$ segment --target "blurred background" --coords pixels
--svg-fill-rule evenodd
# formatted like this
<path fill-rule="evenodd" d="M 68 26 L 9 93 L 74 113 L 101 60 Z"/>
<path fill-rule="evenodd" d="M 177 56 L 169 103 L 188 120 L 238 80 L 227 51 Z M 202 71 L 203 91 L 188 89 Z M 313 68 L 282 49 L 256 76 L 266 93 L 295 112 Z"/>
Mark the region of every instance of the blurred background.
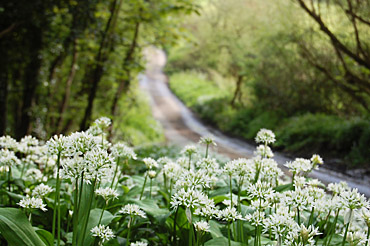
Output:
<path fill-rule="evenodd" d="M 183 0 L 35 0 L 31 1 L 17 0 L 0 2 L 0 135 L 8 134 L 18 139 L 29 133 L 44 140 L 55 134 L 86 129 L 93 120 L 103 115 L 113 120 L 109 138 L 123 140 L 133 145 L 164 142 L 163 128 L 152 116 L 147 95 L 139 88 L 138 75 L 146 70 L 143 50 L 153 46 L 165 51 L 168 59 L 165 69 L 171 90 L 207 124 L 213 126 L 230 135 L 250 141 L 261 127 L 272 129 L 278 135 L 275 149 L 294 155 L 308 157 L 317 152 L 340 169 L 356 168 L 370 169 L 370 0 L 364 0 Z"/>

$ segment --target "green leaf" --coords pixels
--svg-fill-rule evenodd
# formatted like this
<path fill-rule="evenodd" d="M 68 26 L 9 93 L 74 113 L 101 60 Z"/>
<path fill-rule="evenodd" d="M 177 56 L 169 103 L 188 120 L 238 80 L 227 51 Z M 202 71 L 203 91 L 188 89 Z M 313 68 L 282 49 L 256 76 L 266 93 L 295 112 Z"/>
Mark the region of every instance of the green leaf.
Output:
<path fill-rule="evenodd" d="M 20 209 L 12 208 L 0 208 L 0 231 L 1 233 L 7 241 L 9 246 L 20 246 L 24 245 L 31 246 L 45 246 L 44 242 L 41 240 L 24 214 Z"/>
<path fill-rule="evenodd" d="M 203 245 L 207 246 L 223 246 L 228 245 L 228 238 L 224 237 L 217 237 L 219 238 L 215 238 L 208 241 Z M 243 244 L 239 242 L 231 241 L 231 245 L 234 246 L 242 246 Z"/>
<path fill-rule="evenodd" d="M 43 229 L 37 228 L 38 227 L 33 227 L 35 231 L 43 242 L 46 244 L 44 245 L 50 246 L 54 246 L 54 239 L 51 233 L 50 232 Z"/>
<path fill-rule="evenodd" d="M 169 212 L 169 210 L 164 208 L 159 208 L 155 200 L 147 199 L 143 200 L 130 200 L 130 202 L 132 202 L 136 204 L 143 210 L 148 214 L 154 216 L 162 215 L 170 213 Z"/>
<path fill-rule="evenodd" d="M 224 237 L 223 236 L 223 235 L 220 229 L 221 225 L 218 222 L 211 220 L 209 222 L 210 227 L 210 231 L 212 238 Z"/>
<path fill-rule="evenodd" d="M 293 185 L 292 183 L 288 183 L 288 184 L 278 186 L 273 189 L 278 192 L 282 192 L 290 190 L 293 190 Z"/>

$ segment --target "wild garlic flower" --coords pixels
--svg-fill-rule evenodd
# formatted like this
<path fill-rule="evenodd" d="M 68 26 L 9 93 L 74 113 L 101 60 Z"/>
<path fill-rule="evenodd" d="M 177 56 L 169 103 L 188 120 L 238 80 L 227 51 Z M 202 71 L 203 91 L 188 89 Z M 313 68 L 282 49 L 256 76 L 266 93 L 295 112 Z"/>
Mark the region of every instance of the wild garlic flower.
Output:
<path fill-rule="evenodd" d="M 210 227 L 208 222 L 204 221 L 200 221 L 195 223 L 194 222 L 194 227 L 196 231 L 201 232 L 210 232 Z"/>
<path fill-rule="evenodd" d="M 261 182 L 260 180 L 254 184 L 250 184 L 248 188 L 249 195 L 250 199 L 255 199 L 253 198 L 266 200 L 269 198 L 274 194 L 274 191 L 270 183 L 265 182 Z"/>
<path fill-rule="evenodd" d="M 90 231 L 93 237 L 97 237 L 101 239 L 103 243 L 106 241 L 108 241 L 116 236 L 114 235 L 113 231 L 108 227 L 110 226 L 105 226 L 100 224 L 100 225 L 93 227 Z"/>
<path fill-rule="evenodd" d="M 186 190 L 183 188 L 175 193 L 171 198 L 171 207 L 175 209 L 176 209 L 180 206 L 184 206 L 188 208 L 196 208 L 202 206 L 204 206 L 208 201 L 208 197 L 202 192 L 198 190 L 196 190 L 191 187 L 192 188 L 190 188 Z"/>
<path fill-rule="evenodd" d="M 338 183 L 332 183 L 328 184 L 328 190 L 332 192 L 334 196 L 335 195 L 338 195 L 344 192 L 349 190 L 350 189 L 347 183 L 343 181 L 342 181 Z"/>
<path fill-rule="evenodd" d="M 15 165 L 19 165 L 21 163 L 17 156 L 16 156 L 14 152 L 7 149 L 1 149 L 0 152 L 0 165 L 2 166 L 6 166 L 10 167 Z"/>
<path fill-rule="evenodd" d="M 303 188 L 306 184 L 306 178 L 304 177 L 296 177 L 293 181 L 294 188 L 295 187 Z"/>
<path fill-rule="evenodd" d="M 211 186 L 212 180 L 208 174 L 206 170 L 205 170 L 200 169 L 195 172 L 193 170 L 187 171 L 189 170 L 184 170 L 180 177 L 178 177 L 178 179 L 175 184 L 175 188 L 178 189 L 184 188 L 187 189 L 189 188 L 196 189 L 210 188 Z"/>
<path fill-rule="evenodd" d="M 83 155 L 89 151 L 91 151 L 97 148 L 101 148 L 101 142 L 102 144 L 101 138 L 92 135 L 86 132 L 75 132 L 70 135 L 67 139 L 68 143 L 68 147 L 66 153 L 67 156 L 79 156 Z"/>
<path fill-rule="evenodd" d="M 42 181 L 43 177 L 43 176 L 42 172 L 38 169 L 34 168 L 31 168 L 29 169 L 25 172 L 24 179 L 28 181 L 38 181 L 38 182 Z"/>
<path fill-rule="evenodd" d="M 109 188 L 111 187 L 107 187 L 105 188 L 99 188 L 95 191 L 96 195 L 101 196 L 102 196 L 105 201 L 109 201 L 111 199 L 117 199 L 118 197 L 118 192 L 116 190 Z"/>
<path fill-rule="evenodd" d="M 322 182 L 317 179 L 311 179 L 309 180 L 308 180 L 307 184 L 308 186 L 317 187 L 325 187 L 325 186 Z"/>
<path fill-rule="evenodd" d="M 86 152 L 84 159 L 85 168 L 84 173 L 84 179 L 88 184 L 91 180 L 95 179 L 100 180 L 109 178 L 112 175 L 113 171 L 114 164 L 114 159 L 112 155 L 107 153 L 107 151 L 103 149 L 97 148 L 90 151 Z"/>
<path fill-rule="evenodd" d="M 181 153 L 187 155 L 191 155 L 197 152 L 197 147 L 194 145 L 189 145 L 185 146 L 183 150 L 182 149 Z"/>
<path fill-rule="evenodd" d="M 256 148 L 256 152 L 255 150 L 254 155 L 261 156 L 263 158 L 272 158 L 274 155 L 270 147 L 269 146 L 261 145 L 260 145 Z"/>
<path fill-rule="evenodd" d="M 162 170 L 163 172 L 168 178 L 173 179 L 178 178 L 182 172 L 183 170 L 181 166 L 176 163 L 172 162 L 169 162 L 164 165 Z"/>
<path fill-rule="evenodd" d="M 307 227 L 302 223 L 300 226 L 298 233 L 299 241 L 303 243 L 303 245 L 315 245 L 315 242 L 314 237 L 317 235 L 323 234 L 319 232 L 319 228 L 315 227 L 312 225 L 311 225 Z"/>
<path fill-rule="evenodd" d="M 157 172 L 153 170 L 150 170 L 147 172 L 150 179 L 152 179 L 156 177 L 157 173 Z"/>
<path fill-rule="evenodd" d="M 157 162 L 158 161 L 156 161 L 153 159 L 149 157 L 150 158 L 144 158 L 143 161 L 148 169 L 158 168 L 159 166 Z"/>
<path fill-rule="evenodd" d="M 246 214 L 245 219 L 247 221 L 251 223 L 252 225 L 257 226 L 263 225 L 265 217 L 265 215 L 264 211 L 259 210 L 257 210 L 252 213 L 253 214 Z"/>
<path fill-rule="evenodd" d="M 137 241 L 135 242 L 130 244 L 130 246 L 147 246 L 148 244 L 148 243 L 141 241 Z"/>
<path fill-rule="evenodd" d="M 242 215 L 238 213 L 235 207 L 227 207 L 219 211 L 218 215 L 218 219 L 223 220 L 229 222 L 231 222 L 237 220 L 243 220 L 243 219 Z"/>
<path fill-rule="evenodd" d="M 35 146 L 39 145 L 39 141 L 35 137 L 28 135 L 29 136 L 24 136 L 20 141 L 20 145 L 24 144 L 24 145 L 29 147 L 31 146 Z"/>
<path fill-rule="evenodd" d="M 322 165 L 324 163 L 323 160 L 319 155 L 315 154 L 311 157 L 310 161 L 311 160 L 313 167 L 314 168 L 318 167 L 316 166 L 318 165 Z"/>
<path fill-rule="evenodd" d="M 293 175 L 303 173 L 305 173 L 311 170 L 312 168 L 312 164 L 310 160 L 302 158 L 297 158 L 292 162 L 288 162 L 284 165 L 288 168 L 289 168 L 291 173 L 293 173 Z"/>
<path fill-rule="evenodd" d="M 303 209 L 307 209 L 313 202 L 313 198 L 308 194 L 307 190 L 297 187 L 294 191 L 287 191 L 283 193 L 284 195 L 284 197 L 282 199 L 283 204 L 284 204 L 293 208 Z"/>
<path fill-rule="evenodd" d="M 45 212 L 46 210 L 47 212 L 46 206 L 43 202 L 41 198 L 33 197 L 26 196 L 26 197 L 19 201 L 21 202 L 17 203 L 20 206 L 27 209 L 40 209 Z"/>
<path fill-rule="evenodd" d="M 298 225 L 293 218 L 294 214 L 293 212 L 288 213 L 288 208 L 284 207 L 280 207 L 277 212 L 272 214 L 267 218 L 265 219 L 263 223 L 265 233 L 271 230 L 271 232 L 277 237 L 275 238 L 281 237 L 287 233 L 287 232 L 292 231 L 298 227 Z"/>
<path fill-rule="evenodd" d="M 112 156 L 113 155 L 117 160 L 117 158 L 128 159 L 132 159 L 136 160 L 137 158 L 137 156 L 133 149 L 127 146 L 125 143 L 120 142 L 115 144 L 111 147 Z"/>
<path fill-rule="evenodd" d="M 364 195 L 359 193 L 357 188 L 351 190 L 342 192 L 340 195 L 341 199 L 342 197 L 342 202 L 343 206 L 352 210 L 359 209 L 364 208 L 362 207 L 367 207 L 369 206 L 369 202 L 366 199 Z"/>
<path fill-rule="evenodd" d="M 217 146 L 217 145 L 213 136 L 203 136 L 205 137 L 201 137 L 199 143 L 201 144 L 212 145 Z"/>
<path fill-rule="evenodd" d="M 370 227 L 370 209 L 368 208 L 363 207 L 361 213 L 362 211 L 361 216 L 365 222 L 368 227 Z"/>
<path fill-rule="evenodd" d="M 261 129 L 257 134 L 256 138 L 255 136 L 255 140 L 257 143 L 270 144 L 276 142 L 275 135 L 271 130 L 265 129 Z"/>
<path fill-rule="evenodd" d="M 202 169 L 207 171 L 207 173 L 211 175 L 215 174 L 216 175 L 219 171 L 219 165 L 216 159 L 207 157 L 209 158 L 203 158 L 196 162 L 196 166 L 198 169 Z"/>
<path fill-rule="evenodd" d="M 111 124 L 112 122 L 110 118 L 106 117 L 101 117 L 97 119 L 94 122 L 98 127 L 104 130 L 104 129 L 108 128 Z"/>
<path fill-rule="evenodd" d="M 64 154 L 63 151 L 64 153 L 67 149 L 69 144 L 68 139 L 68 138 L 62 135 L 54 135 L 51 139 L 46 142 L 46 144 L 48 151 L 49 155 L 58 155 L 59 153 Z"/>
<path fill-rule="evenodd" d="M 146 218 L 145 212 L 142 210 L 141 210 L 139 206 L 135 204 L 128 204 L 119 210 L 119 213 L 131 215 L 129 216 L 139 216 L 143 218 Z"/>
<path fill-rule="evenodd" d="M 32 192 L 32 196 L 43 198 L 44 197 L 48 194 L 54 191 L 55 190 L 51 187 L 42 183 L 41 184 L 35 187 Z"/>
<path fill-rule="evenodd" d="M 18 144 L 16 140 L 9 136 L 1 136 L 0 139 L 0 147 L 5 148 L 3 149 L 8 149 L 15 150 L 17 145 Z"/>
<path fill-rule="evenodd" d="M 195 209 L 194 214 L 205 218 L 208 219 L 208 220 L 218 216 L 219 211 L 216 207 L 213 199 L 205 198 L 204 199 L 201 205 Z"/>

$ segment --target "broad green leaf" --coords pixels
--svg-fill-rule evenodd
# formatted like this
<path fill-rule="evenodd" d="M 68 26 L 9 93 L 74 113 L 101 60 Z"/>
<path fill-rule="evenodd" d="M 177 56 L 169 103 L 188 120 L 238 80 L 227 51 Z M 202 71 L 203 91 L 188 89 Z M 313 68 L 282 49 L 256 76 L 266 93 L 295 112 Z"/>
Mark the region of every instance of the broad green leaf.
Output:
<path fill-rule="evenodd" d="M 292 183 L 288 183 L 288 184 L 278 186 L 274 188 L 275 191 L 280 192 L 291 190 L 293 190 L 293 185 Z"/>
<path fill-rule="evenodd" d="M 9 246 L 20 246 L 24 245 L 31 246 L 45 246 L 45 243 L 39 238 L 31 224 L 28 220 L 24 214 L 20 209 L 12 208 L 0 208 L 0 231 L 1 233 L 7 241 Z"/>
<path fill-rule="evenodd" d="M 147 199 L 143 200 L 130 200 L 130 202 L 132 202 L 136 204 L 143 210 L 148 214 L 153 216 L 162 215 L 169 213 L 169 210 L 164 208 L 159 208 L 155 200 Z"/>
<path fill-rule="evenodd" d="M 209 222 L 210 227 L 210 231 L 212 238 L 224 237 L 223 236 L 223 235 L 220 229 L 220 225 L 221 226 L 218 222 L 211 220 Z"/>
<path fill-rule="evenodd" d="M 224 237 L 217 237 L 219 238 L 215 238 L 208 241 L 203 245 L 207 246 L 223 246 L 228 245 L 228 238 Z M 234 246 L 242 246 L 243 244 L 239 242 L 231 241 L 231 245 Z"/>
<path fill-rule="evenodd" d="M 51 233 L 50 232 L 43 229 L 42 229 L 35 227 L 34 228 L 35 232 L 37 233 L 40 238 L 45 244 L 45 245 L 50 246 L 54 246 L 54 239 Z"/>

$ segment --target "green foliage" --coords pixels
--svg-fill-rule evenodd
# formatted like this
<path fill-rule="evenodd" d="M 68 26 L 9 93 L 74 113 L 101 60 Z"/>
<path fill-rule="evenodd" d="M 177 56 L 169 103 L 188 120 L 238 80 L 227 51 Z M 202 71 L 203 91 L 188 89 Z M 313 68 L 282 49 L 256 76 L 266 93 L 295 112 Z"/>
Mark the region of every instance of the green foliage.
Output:
<path fill-rule="evenodd" d="M 13 208 L 0 208 L 0 231 L 7 241 L 9 246 L 25 245 L 34 246 L 45 246 L 44 242 L 39 237 L 35 231 L 31 224 L 27 219 L 23 212 L 19 209 Z"/>

